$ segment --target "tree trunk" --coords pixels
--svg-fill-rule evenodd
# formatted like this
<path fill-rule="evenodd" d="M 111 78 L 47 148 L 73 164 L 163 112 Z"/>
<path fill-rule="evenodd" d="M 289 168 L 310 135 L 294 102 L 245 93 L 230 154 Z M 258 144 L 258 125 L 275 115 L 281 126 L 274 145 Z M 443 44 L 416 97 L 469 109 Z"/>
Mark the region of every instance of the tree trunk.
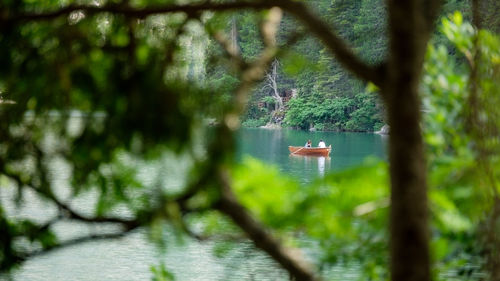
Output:
<path fill-rule="evenodd" d="M 499 232 L 500 224 L 500 197 L 495 197 L 493 205 L 491 212 L 485 222 L 484 221 L 485 226 L 482 233 L 485 245 L 485 251 L 486 261 L 485 268 L 489 276 L 488 275 L 490 281 L 500 281 L 500 236 Z"/>
<path fill-rule="evenodd" d="M 391 206 L 390 216 L 391 252 L 391 276 L 393 281 L 426 281 L 431 279 L 430 272 L 428 216 L 427 195 L 426 170 L 420 124 L 420 102 L 418 89 L 428 35 L 425 16 L 422 11 L 423 1 L 413 0 L 404 1 L 388 0 L 389 16 L 390 49 L 385 82 L 382 91 L 387 106 L 389 122 L 391 128 L 390 141 Z"/>
<path fill-rule="evenodd" d="M 238 34 L 236 20 L 235 16 L 234 15 L 231 19 L 231 39 L 230 37 L 231 43 L 231 47 L 232 49 L 237 51 L 238 52 L 240 51 L 238 43 Z"/>
<path fill-rule="evenodd" d="M 274 60 L 271 67 L 272 68 L 271 72 L 268 76 L 269 84 L 273 91 L 273 96 L 276 101 L 275 106 L 275 111 L 281 110 L 283 107 L 283 102 L 278 90 L 277 83 L 277 69 L 278 61 Z"/>

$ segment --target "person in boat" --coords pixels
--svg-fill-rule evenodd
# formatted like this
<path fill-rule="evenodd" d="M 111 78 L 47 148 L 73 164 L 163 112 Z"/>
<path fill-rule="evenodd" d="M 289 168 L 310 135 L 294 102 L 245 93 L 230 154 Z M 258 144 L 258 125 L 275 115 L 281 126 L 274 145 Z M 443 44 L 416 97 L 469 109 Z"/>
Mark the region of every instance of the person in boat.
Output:
<path fill-rule="evenodd" d="M 318 147 L 321 148 L 326 148 L 326 146 L 325 142 L 321 139 L 319 143 L 318 142 Z"/>
<path fill-rule="evenodd" d="M 308 140 L 305 145 L 305 147 L 311 147 L 312 145 L 312 144 L 311 140 Z"/>

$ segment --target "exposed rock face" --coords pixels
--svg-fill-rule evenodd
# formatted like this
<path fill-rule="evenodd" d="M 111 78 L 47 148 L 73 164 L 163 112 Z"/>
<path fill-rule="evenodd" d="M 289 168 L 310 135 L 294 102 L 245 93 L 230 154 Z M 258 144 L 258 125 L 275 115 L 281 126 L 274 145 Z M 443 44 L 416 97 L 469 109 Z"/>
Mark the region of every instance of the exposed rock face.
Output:
<path fill-rule="evenodd" d="M 271 129 L 280 129 L 282 128 L 280 124 L 272 123 L 268 123 L 265 125 L 260 127 L 260 128 Z"/>
<path fill-rule="evenodd" d="M 390 126 L 386 124 L 378 131 L 374 133 L 385 135 L 388 135 L 390 131 Z"/>
<path fill-rule="evenodd" d="M 264 126 L 260 126 L 260 128 L 275 129 L 280 129 L 282 128 L 281 125 L 284 119 L 285 113 L 283 109 L 279 110 L 275 110 L 272 114 L 271 120 L 265 125 Z"/>

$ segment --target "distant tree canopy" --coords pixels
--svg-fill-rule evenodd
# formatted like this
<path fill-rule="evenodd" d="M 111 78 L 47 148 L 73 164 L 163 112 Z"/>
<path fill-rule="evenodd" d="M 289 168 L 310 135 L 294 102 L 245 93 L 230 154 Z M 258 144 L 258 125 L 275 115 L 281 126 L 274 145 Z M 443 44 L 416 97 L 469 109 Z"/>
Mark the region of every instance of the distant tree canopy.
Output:
<path fill-rule="evenodd" d="M 431 261 L 436 261 L 439 270 L 459 267 L 464 257 L 456 254 L 479 240 L 485 252 L 472 254 L 483 260 L 492 277 L 498 274 L 498 208 L 499 161 L 498 112 L 499 37 L 463 23 L 461 15 L 443 23 L 443 34 L 434 47 L 427 48 L 441 9 L 469 9 L 462 0 L 444 3 L 428 0 L 388 1 L 315 1 L 307 2 L 283 0 L 255 1 L 82 1 L 75 5 L 62 1 L 2 1 L 0 5 L 0 182 L 2 194 L 0 208 L 0 269 L 6 271 L 32 257 L 65 246 L 94 239 L 118 238 L 144 226 L 161 241 L 164 224 L 200 241 L 228 231 L 248 238 L 297 280 L 320 280 L 322 272 L 316 269 L 355 256 L 362 265 L 365 275 L 372 280 L 431 280 Z M 280 87 L 299 89 L 299 96 L 291 100 L 285 120 L 292 126 L 306 128 L 311 121 L 325 129 L 369 130 L 381 123 L 380 106 L 386 109 L 386 120 L 391 127 L 389 165 L 377 163 L 332 175 L 307 190 L 260 163 L 249 159 L 239 166 L 234 163 L 235 133 L 248 106 L 252 89 L 258 89 L 276 58 L 284 62 Z M 112 232 L 99 232 L 69 240 L 60 239 L 54 225 L 70 221 L 118 226 Z M 161 165 L 165 159 L 185 158 L 189 164 L 184 176 L 159 173 L 153 181 L 141 181 L 138 173 L 142 165 Z M 308 262 L 290 245 L 295 233 L 317 241 L 321 248 Z M 27 193 L 50 203 L 50 207 L 45 218 L 25 216 L 16 209 L 30 204 Z M 95 210 L 82 210 L 73 202 L 85 193 L 95 196 Z M 174 190 L 164 183 L 172 176 L 183 176 L 183 184 Z M 226 33 L 234 20 L 239 29 L 238 44 Z M 368 81 L 377 89 L 379 99 L 364 90 Z M 50 171 L 64 165 L 65 179 L 58 178 Z M 429 149 L 438 155 L 428 165 L 425 154 Z M 456 136 L 459 132 L 474 142 L 471 147 Z M 318 74 L 302 70 L 313 64 L 319 66 Z M 433 112 L 421 120 L 421 111 L 427 107 Z M 124 207 L 126 215 L 116 215 L 115 209 Z M 206 123 L 212 119 L 217 120 L 211 128 Z M 476 180 L 488 179 L 478 187 Z M 465 132 L 454 131 L 464 126 Z"/>
<path fill-rule="evenodd" d="M 349 131 L 377 131 L 385 121 L 383 102 L 377 98 L 362 99 L 358 98 L 366 92 L 366 82 L 358 79 L 350 73 L 345 71 L 342 67 L 331 55 L 327 48 L 323 46 L 313 37 L 303 36 L 284 57 L 279 58 L 280 63 L 278 79 L 277 78 L 279 91 L 283 97 L 294 90 L 301 99 L 308 101 L 308 108 L 314 111 L 322 111 L 323 100 L 338 104 L 350 104 L 345 107 L 343 116 L 331 115 L 327 117 L 302 113 L 301 102 L 287 103 L 282 113 L 286 116 L 281 124 L 284 127 L 307 129 L 313 127 L 320 130 Z M 375 0 L 353 1 L 308 1 L 315 7 L 322 19 L 336 28 L 341 36 L 366 63 L 374 65 L 386 59 L 387 49 L 387 7 L 383 1 Z M 258 38 L 258 28 L 254 21 L 255 15 L 251 13 L 246 13 L 232 17 L 232 22 L 236 24 L 235 36 L 244 56 L 253 57 L 262 46 Z M 275 113 L 273 107 L 263 107 L 271 92 L 268 87 L 256 87 L 249 102 L 249 109 L 244 118 L 246 126 L 260 126 L 272 120 L 270 116 Z M 294 17 L 284 15 L 278 35 L 279 40 L 300 29 L 300 25 Z M 456 10 L 462 10 L 466 18 L 470 19 L 469 3 L 465 1 L 448 1 L 441 14 L 446 15 Z M 440 33 L 435 33 L 437 37 L 444 38 Z M 300 71 L 306 68 L 310 71 Z"/>
<path fill-rule="evenodd" d="M 350 105 L 342 109 L 346 112 L 343 117 L 331 115 L 327 117 L 315 115 L 299 114 L 294 113 L 301 110 L 299 101 L 287 104 L 284 109 L 285 118 L 282 126 L 306 129 L 313 127 L 322 130 L 374 131 L 380 127 L 383 119 L 382 112 L 382 102 L 371 98 L 369 102 L 360 102 L 355 96 L 363 94 L 365 90 L 364 82 L 358 80 L 351 74 L 343 70 L 341 65 L 333 58 L 327 47 L 321 45 L 316 38 L 303 35 L 280 60 L 280 64 L 277 82 L 280 94 L 289 99 L 292 90 L 302 99 L 307 100 L 311 110 L 322 111 L 322 100 L 327 100 L 337 104 L 347 101 Z M 382 61 L 387 50 L 386 25 L 386 12 L 382 1 L 371 0 L 354 2 L 338 1 L 311 1 L 311 5 L 316 7 L 319 12 L 319 16 L 328 23 L 337 26 L 340 34 L 364 60 L 371 64 L 375 64 Z M 258 29 L 253 20 L 254 14 L 248 13 L 234 18 L 238 26 L 237 32 L 239 44 L 243 54 L 252 57 L 259 48 Z M 257 87 L 254 91 L 249 104 L 249 110 L 244 119 L 257 120 L 261 118 L 261 122 L 250 123 L 256 125 L 263 125 L 270 120 L 269 116 L 273 113 L 273 108 L 262 108 L 262 104 L 269 95 L 270 89 L 263 87 Z M 286 37 L 301 29 L 300 24 L 294 17 L 285 15 L 282 21 L 277 39 L 283 41 Z M 373 115 L 370 108 L 379 107 Z M 374 33 L 380 34 L 376 37 L 370 35 Z M 301 71 L 306 68 L 310 71 Z M 366 120 L 361 122 L 360 117 Z"/>

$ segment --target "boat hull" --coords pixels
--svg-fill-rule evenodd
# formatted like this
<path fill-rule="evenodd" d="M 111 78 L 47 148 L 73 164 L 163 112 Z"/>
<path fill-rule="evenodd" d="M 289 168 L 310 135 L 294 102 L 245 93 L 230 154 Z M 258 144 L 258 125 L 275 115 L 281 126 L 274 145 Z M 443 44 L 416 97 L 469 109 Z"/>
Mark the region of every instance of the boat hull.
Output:
<path fill-rule="evenodd" d="M 330 146 L 325 148 L 311 147 L 306 147 L 298 146 L 300 147 L 294 146 L 289 146 L 289 150 L 292 155 L 296 155 L 315 156 L 329 156 L 329 155 L 331 151 L 331 144 Z"/>

